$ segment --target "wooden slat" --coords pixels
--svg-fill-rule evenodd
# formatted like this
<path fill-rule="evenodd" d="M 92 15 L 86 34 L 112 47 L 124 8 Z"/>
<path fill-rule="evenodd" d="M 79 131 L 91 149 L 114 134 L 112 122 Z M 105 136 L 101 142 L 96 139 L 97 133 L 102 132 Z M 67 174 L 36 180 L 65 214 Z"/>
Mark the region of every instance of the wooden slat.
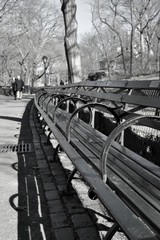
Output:
<path fill-rule="evenodd" d="M 149 221 L 156 223 L 158 229 L 159 223 L 157 224 L 157 219 L 159 220 L 160 215 L 156 210 L 160 211 L 160 201 L 156 198 L 160 198 L 160 191 L 152 185 L 155 183 L 160 188 L 160 179 L 156 179 L 156 183 L 154 180 L 156 178 L 149 173 L 144 174 L 146 170 L 141 167 L 137 166 L 132 160 L 130 165 L 130 159 L 127 159 L 124 166 L 124 162 L 120 163 L 124 153 L 118 153 L 112 148 L 110 153 L 114 153 L 114 156 L 109 158 L 113 159 L 111 163 L 109 160 L 109 169 L 114 164 L 113 170 L 118 169 L 117 175 L 114 174 L 114 180 L 117 176 L 121 175 L 122 177 L 121 181 L 126 185 L 125 190 L 130 192 L 125 192 L 127 201 L 129 205 L 133 205 L 137 208 L 133 208 L 142 212 L 145 218 L 148 217 Z M 99 169 L 100 164 L 97 156 L 99 157 L 95 149 L 96 149 L 95 143 L 89 140 L 95 139 L 95 135 L 91 138 L 85 139 L 88 135 L 88 129 L 86 135 L 81 131 L 81 126 L 78 130 L 78 122 L 74 127 L 73 138 L 73 142 L 71 139 L 71 144 L 77 149 L 81 156 L 82 156 L 91 163 Z M 121 187 L 117 187 L 120 193 L 125 195 L 124 192 L 123 184 L 121 184 Z M 75 142 L 75 137 L 80 140 Z M 155 214 L 150 214 L 150 212 L 155 212 Z M 146 174 L 146 180 L 143 178 Z M 77 134 L 74 134 L 76 130 Z M 128 198 L 129 195 L 132 198 Z M 146 208 L 149 210 L 146 212 Z M 158 216 L 155 219 L 154 216 Z M 134 195 L 132 194 L 134 190 Z M 92 135 L 92 133 L 89 134 Z M 123 174 L 120 173 L 123 172 Z M 151 177 L 148 176 L 151 175 Z M 109 178 L 110 180 L 110 175 Z M 96 156 L 95 153 L 96 152 Z"/>
<path fill-rule="evenodd" d="M 110 93 L 97 92 L 93 92 L 85 90 L 86 91 L 82 90 L 71 89 L 67 90 L 64 90 L 63 93 L 65 94 L 69 93 L 71 94 L 75 94 L 88 97 L 92 97 L 94 99 L 98 98 L 99 99 L 107 100 L 108 101 L 112 101 L 118 103 L 131 104 L 146 107 L 160 108 L 160 98 L 156 97 L 142 96 L 130 95 L 126 95 Z"/>
<path fill-rule="evenodd" d="M 134 89 L 151 89 L 149 90 L 157 89 L 155 90 L 160 89 L 160 81 L 158 80 L 124 80 L 112 81 L 105 80 L 101 81 L 85 81 L 77 83 L 64 85 L 62 86 L 57 86 L 50 88 L 45 88 L 45 90 L 48 90 L 53 89 L 51 90 L 60 89 L 74 88 L 81 87 L 90 87 L 95 88 L 99 87 L 116 88 Z"/>

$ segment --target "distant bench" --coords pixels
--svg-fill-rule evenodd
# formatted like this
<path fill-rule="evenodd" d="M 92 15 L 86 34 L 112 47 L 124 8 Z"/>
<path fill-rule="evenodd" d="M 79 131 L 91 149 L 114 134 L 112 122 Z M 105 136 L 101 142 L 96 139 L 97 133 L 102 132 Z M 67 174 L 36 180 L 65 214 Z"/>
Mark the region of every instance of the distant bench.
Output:
<path fill-rule="evenodd" d="M 95 82 L 86 82 L 43 89 L 38 92 L 35 97 L 35 105 L 45 123 L 50 129 L 49 137 L 52 132 L 59 143 L 55 151 L 57 154 L 59 145 L 64 150 L 75 167 L 68 180 L 67 187 L 68 192 L 70 189 L 70 183 L 77 170 L 91 188 L 90 196 L 99 199 L 113 218 L 115 222 L 106 235 L 105 239 L 111 239 L 119 227 L 129 239 L 146 239 L 160 239 L 160 167 L 152 162 L 137 154 L 132 151 L 125 146 L 125 134 L 124 130 L 130 127 L 136 132 L 141 135 L 140 129 L 148 129 L 148 135 L 154 128 L 154 139 L 159 137 L 160 125 L 159 111 L 160 105 L 160 81 L 99 81 Z M 101 122 L 96 126 L 97 117 L 97 113 L 103 114 L 112 124 L 108 136 L 103 133 L 99 129 Z M 146 151 L 153 151 L 152 149 L 146 148 Z"/>

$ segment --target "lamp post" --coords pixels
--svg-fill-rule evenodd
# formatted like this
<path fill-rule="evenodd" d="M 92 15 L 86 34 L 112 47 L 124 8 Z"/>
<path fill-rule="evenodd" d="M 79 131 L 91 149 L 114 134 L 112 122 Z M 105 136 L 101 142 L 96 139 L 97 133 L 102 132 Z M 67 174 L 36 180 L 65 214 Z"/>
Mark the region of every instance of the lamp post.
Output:
<path fill-rule="evenodd" d="M 46 74 L 46 70 L 47 66 L 46 68 L 47 64 L 47 61 L 48 59 L 45 55 L 44 57 L 43 55 L 42 60 L 44 64 L 44 70 L 45 84 L 45 88 L 47 85 L 47 81 Z"/>

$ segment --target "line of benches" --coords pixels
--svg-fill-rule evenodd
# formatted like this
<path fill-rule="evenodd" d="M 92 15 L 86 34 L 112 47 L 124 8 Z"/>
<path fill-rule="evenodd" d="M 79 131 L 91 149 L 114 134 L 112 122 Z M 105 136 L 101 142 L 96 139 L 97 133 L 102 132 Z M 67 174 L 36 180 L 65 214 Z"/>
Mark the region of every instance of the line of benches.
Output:
<path fill-rule="evenodd" d="M 42 89 L 35 95 L 35 105 L 46 124 L 50 129 L 48 140 L 52 132 L 59 143 L 55 152 L 57 154 L 59 145 L 64 150 L 75 167 L 67 182 L 67 191 L 69 191 L 72 178 L 77 170 L 91 188 L 90 195 L 98 197 L 113 218 L 115 222 L 104 239 L 111 239 L 119 227 L 129 239 L 138 240 L 160 239 L 160 167 L 132 151 L 125 146 L 125 137 L 124 130 L 135 125 L 137 132 L 143 126 L 149 130 L 156 129 L 155 133 L 158 135 L 160 128 L 160 120 L 159 116 L 160 102 L 160 81 L 129 81 L 110 81 L 82 82 L 73 84 Z M 100 122 L 96 127 L 97 115 L 98 112 L 104 115 L 113 124 L 107 136 L 99 130 L 99 125 L 104 124 Z"/>

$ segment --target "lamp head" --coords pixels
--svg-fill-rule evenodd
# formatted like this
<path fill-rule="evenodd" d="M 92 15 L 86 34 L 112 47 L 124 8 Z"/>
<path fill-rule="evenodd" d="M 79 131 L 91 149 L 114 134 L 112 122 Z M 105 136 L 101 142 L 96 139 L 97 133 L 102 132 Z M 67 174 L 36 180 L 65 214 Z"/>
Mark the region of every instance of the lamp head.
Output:
<path fill-rule="evenodd" d="M 46 56 L 43 56 L 42 59 L 44 63 L 46 63 L 48 59 Z"/>

